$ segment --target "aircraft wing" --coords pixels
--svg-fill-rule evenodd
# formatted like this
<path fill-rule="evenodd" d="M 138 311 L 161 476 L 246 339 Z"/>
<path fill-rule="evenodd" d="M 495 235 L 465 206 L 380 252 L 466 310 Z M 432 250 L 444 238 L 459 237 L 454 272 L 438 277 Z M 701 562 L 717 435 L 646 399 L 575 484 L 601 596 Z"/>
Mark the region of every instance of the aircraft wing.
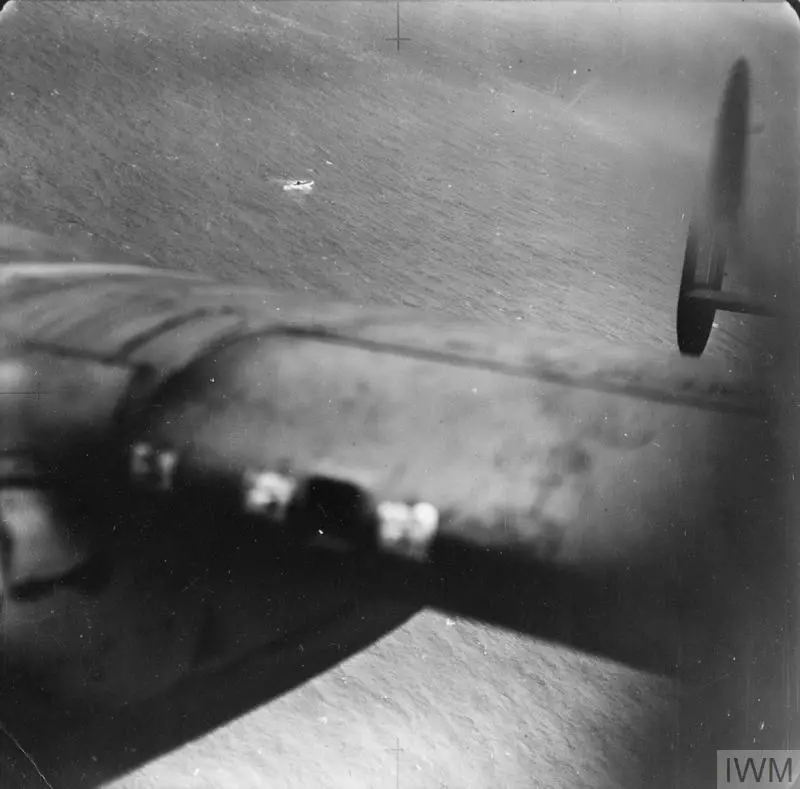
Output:
<path fill-rule="evenodd" d="M 16 402 L 25 429 L 57 430 L 67 453 L 76 432 L 116 430 L 130 453 L 136 445 L 174 452 L 186 479 L 209 477 L 236 490 L 255 474 L 276 472 L 295 485 L 316 477 L 347 483 L 368 502 L 422 502 L 435 507 L 437 524 L 424 557 L 438 555 L 440 544 L 468 544 L 562 563 L 609 562 L 628 549 L 609 539 L 587 551 L 587 529 L 598 530 L 598 512 L 630 512 L 631 502 L 621 500 L 616 486 L 634 472 L 658 477 L 658 495 L 669 501 L 669 483 L 686 484 L 676 467 L 688 440 L 727 418 L 763 413 L 763 394 L 746 389 L 731 370 L 697 366 L 670 353 L 659 361 L 646 354 L 602 347 L 587 340 L 544 337 L 485 326 L 479 328 L 409 311 L 390 311 L 296 299 L 261 287 L 235 286 L 147 268 L 25 263 L 0 269 L 0 328 L 34 359 Z M 355 533 L 341 533 L 341 540 L 356 540 Z"/>
<path fill-rule="evenodd" d="M 385 500 L 429 502 L 441 515 L 438 537 L 458 538 L 467 532 L 479 543 L 563 562 L 579 556 L 583 519 L 594 517 L 607 483 L 644 463 L 670 463 L 682 449 L 685 431 L 731 415 L 760 415 L 760 393 L 746 390 L 731 370 L 702 368 L 668 353 L 661 360 L 579 339 L 544 337 L 493 327 L 464 325 L 435 316 L 297 299 L 259 287 L 237 286 L 147 268 L 27 263 L 0 269 L 0 328 L 29 353 L 58 365 L 59 374 L 45 379 L 34 363 L 25 386 L 48 390 L 50 399 L 21 396 L 16 403 L 26 425 L 57 420 L 65 437 L 70 420 L 82 432 L 86 415 L 70 401 L 59 411 L 61 374 L 74 386 L 75 371 L 91 370 L 80 405 L 91 413 L 95 430 L 104 412 L 129 442 L 171 447 L 200 474 L 241 475 L 287 469 L 294 478 L 326 477 L 347 482 L 378 503 Z"/>
<path fill-rule="evenodd" d="M 28 253 L 0 268 L 0 333 L 8 346 L 0 372 L 5 487 L 53 488 L 98 517 L 82 532 L 51 517 L 36 522 L 7 516 L 11 541 L 42 551 L 31 533 L 56 546 L 49 582 L 41 561 L 36 571 L 6 560 L 6 633 L 32 621 L 27 605 L 52 606 L 41 587 L 92 596 L 90 567 L 96 553 L 130 564 L 129 587 L 136 590 L 154 566 L 185 563 L 189 554 L 206 575 L 212 565 L 241 567 L 242 545 L 257 545 L 246 573 L 276 573 L 273 592 L 282 598 L 279 651 L 304 643 L 320 642 L 359 598 L 374 617 L 383 605 L 393 628 L 421 606 L 429 604 L 658 671 L 673 671 L 679 661 L 662 613 L 682 594 L 677 581 L 708 574 L 703 561 L 724 547 L 724 535 L 707 528 L 741 503 L 735 491 L 724 499 L 714 494 L 714 479 L 742 446 L 757 452 L 767 400 L 727 369 L 667 354 L 611 349 L 591 340 L 465 324 L 422 312 L 322 303 L 268 290 L 128 264 L 35 261 L 41 241 L 6 228 L 7 259 L 27 244 Z M 131 629 L 124 658 L 130 683 L 141 685 L 141 651 L 131 646 Z M 35 636 L 21 637 L 23 660 L 38 660 L 44 639 L 41 623 Z M 168 683 L 199 662 L 186 646 Z M 49 649 L 63 648 L 65 625 L 54 624 Z M 107 514 L 123 508 L 131 526 Z"/>

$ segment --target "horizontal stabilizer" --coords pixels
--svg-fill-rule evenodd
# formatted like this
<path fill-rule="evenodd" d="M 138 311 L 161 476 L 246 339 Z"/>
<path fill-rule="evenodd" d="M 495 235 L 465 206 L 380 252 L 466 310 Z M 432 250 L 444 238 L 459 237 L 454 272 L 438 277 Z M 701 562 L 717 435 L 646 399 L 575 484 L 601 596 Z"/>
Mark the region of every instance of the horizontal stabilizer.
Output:
<path fill-rule="evenodd" d="M 746 294 L 722 291 L 709 288 L 695 288 L 686 293 L 684 298 L 712 305 L 718 310 L 736 313 L 770 316 L 774 314 L 775 309 L 772 305 L 754 300 Z"/>

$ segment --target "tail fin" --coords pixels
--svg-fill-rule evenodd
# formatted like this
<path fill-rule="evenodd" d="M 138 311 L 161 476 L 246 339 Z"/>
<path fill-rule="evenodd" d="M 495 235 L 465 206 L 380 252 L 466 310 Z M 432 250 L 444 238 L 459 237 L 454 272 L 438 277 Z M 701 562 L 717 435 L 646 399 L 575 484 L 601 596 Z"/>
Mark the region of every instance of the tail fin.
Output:
<path fill-rule="evenodd" d="M 750 68 L 746 58 L 740 58 L 732 65 L 725 88 L 717 122 L 708 187 L 708 194 L 710 214 L 708 219 L 734 224 L 738 218 L 743 199 L 748 152 L 747 145 L 750 110 Z"/>

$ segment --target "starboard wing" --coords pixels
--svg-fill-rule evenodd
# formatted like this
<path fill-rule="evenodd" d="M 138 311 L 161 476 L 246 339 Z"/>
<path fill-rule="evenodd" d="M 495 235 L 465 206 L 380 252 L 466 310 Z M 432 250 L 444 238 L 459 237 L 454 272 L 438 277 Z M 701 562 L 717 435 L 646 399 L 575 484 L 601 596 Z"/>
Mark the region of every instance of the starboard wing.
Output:
<path fill-rule="evenodd" d="M 420 312 L 321 303 L 255 286 L 242 286 L 142 267 L 29 260 L 0 268 L 0 333 L 12 339 L 0 375 L 4 384 L 5 452 L 32 452 L 38 468 L 67 477 L 90 498 L 112 478 L 161 511 L 191 513 L 195 523 L 214 512 L 210 527 L 232 541 L 231 517 L 281 542 L 313 551 L 317 577 L 331 552 L 350 574 L 366 572 L 375 594 L 440 606 L 663 671 L 675 666 L 675 656 L 664 647 L 664 627 L 644 621 L 635 645 L 627 635 L 631 615 L 639 619 L 642 582 L 663 601 L 676 577 L 661 571 L 719 548 L 725 537 L 703 530 L 738 504 L 735 491 L 725 502 L 713 493 L 714 481 L 731 459 L 731 440 L 744 447 L 761 433 L 767 400 L 729 370 L 668 354 L 663 359 L 586 340 L 467 324 Z M 470 580 L 478 574 L 494 589 L 513 585 L 517 603 L 482 591 Z M 620 604 L 619 585 L 634 576 L 639 593 Z M 562 616 L 565 598 L 573 614 Z M 532 614 L 531 599 L 543 606 Z"/>

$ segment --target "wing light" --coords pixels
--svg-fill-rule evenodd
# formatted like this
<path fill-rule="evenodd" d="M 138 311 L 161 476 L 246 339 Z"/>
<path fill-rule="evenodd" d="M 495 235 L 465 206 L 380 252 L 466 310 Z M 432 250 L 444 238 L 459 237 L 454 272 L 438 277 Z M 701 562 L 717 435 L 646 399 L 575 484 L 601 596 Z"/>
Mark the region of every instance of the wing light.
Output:
<path fill-rule="evenodd" d="M 243 480 L 243 503 L 245 513 L 253 515 L 263 515 L 271 518 L 282 519 L 286 517 L 287 509 L 298 490 L 298 484 L 293 478 L 279 473 L 249 470 L 244 473 Z"/>
<path fill-rule="evenodd" d="M 157 449 L 148 444 L 140 443 L 132 447 L 130 462 L 130 470 L 132 478 L 141 486 L 164 492 L 172 492 L 174 485 L 174 475 L 178 458 L 175 451 L 164 449 Z"/>
<path fill-rule="evenodd" d="M 331 550 L 385 554 L 417 562 L 428 562 L 440 527 L 441 517 L 437 507 L 427 502 L 376 501 L 369 492 L 345 482 L 314 476 L 301 476 L 269 470 L 247 469 L 236 474 L 235 485 L 240 491 L 241 514 L 280 525 L 311 520 L 316 524 L 313 530 L 302 535 L 307 546 L 327 548 Z M 180 494 L 181 480 L 191 484 L 192 472 L 186 463 L 183 468 L 178 453 L 170 447 L 160 447 L 145 442 L 132 444 L 128 465 L 133 485 L 143 491 Z M 339 511 L 322 505 L 322 486 L 352 489 L 361 506 L 342 507 Z M 326 515 L 323 521 L 312 515 L 316 511 Z"/>

